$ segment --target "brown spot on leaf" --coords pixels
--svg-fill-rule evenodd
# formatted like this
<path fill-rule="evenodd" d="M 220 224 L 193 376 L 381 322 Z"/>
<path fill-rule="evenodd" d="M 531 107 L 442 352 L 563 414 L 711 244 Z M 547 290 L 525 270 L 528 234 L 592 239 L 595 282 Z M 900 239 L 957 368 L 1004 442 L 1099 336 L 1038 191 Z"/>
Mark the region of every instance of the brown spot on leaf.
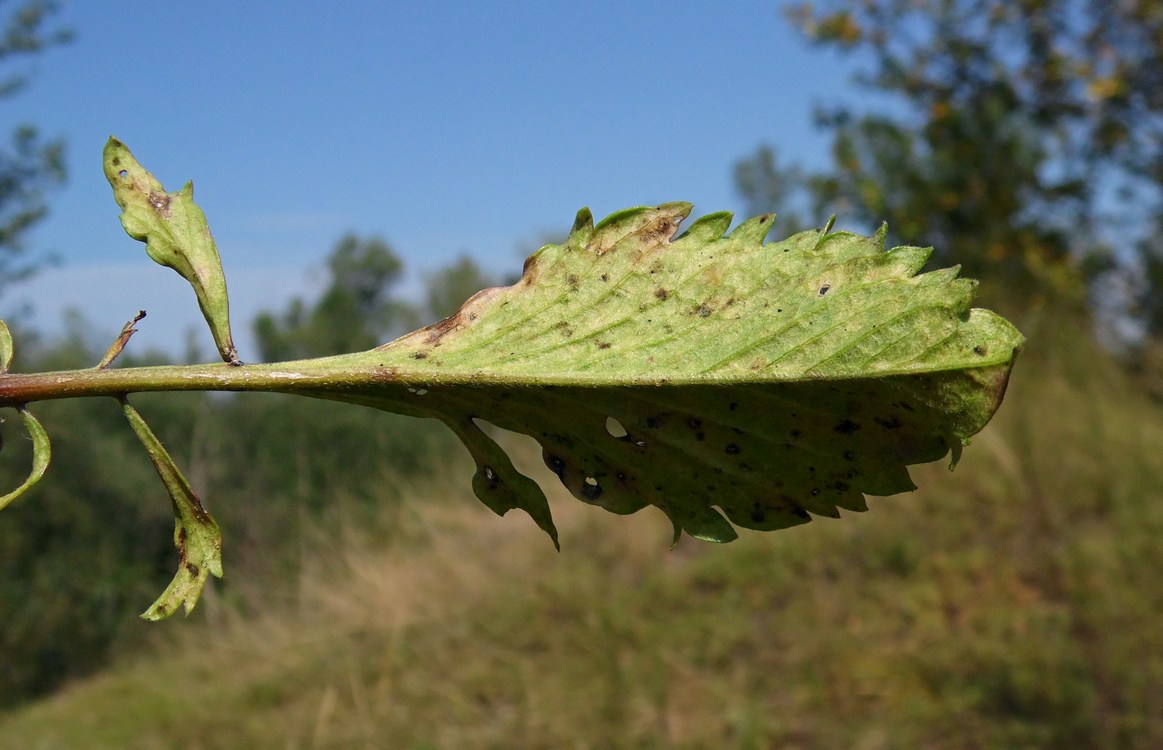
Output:
<path fill-rule="evenodd" d="M 564 481 L 566 464 L 562 458 L 551 454 L 545 454 L 544 461 L 547 467 L 557 475 L 560 479 Z"/>
<path fill-rule="evenodd" d="M 834 426 L 834 431 L 841 434 L 850 435 L 861 429 L 861 426 L 857 423 L 849 419 L 843 419 Z"/>
<path fill-rule="evenodd" d="M 151 191 L 148 198 L 149 202 L 155 211 L 161 218 L 168 219 L 170 215 L 170 205 L 171 199 L 169 195 L 165 193 L 159 193 L 155 191 Z"/>
<path fill-rule="evenodd" d="M 665 289 L 660 287 L 655 290 L 654 295 L 657 299 L 665 301 L 668 297 L 668 291 Z"/>

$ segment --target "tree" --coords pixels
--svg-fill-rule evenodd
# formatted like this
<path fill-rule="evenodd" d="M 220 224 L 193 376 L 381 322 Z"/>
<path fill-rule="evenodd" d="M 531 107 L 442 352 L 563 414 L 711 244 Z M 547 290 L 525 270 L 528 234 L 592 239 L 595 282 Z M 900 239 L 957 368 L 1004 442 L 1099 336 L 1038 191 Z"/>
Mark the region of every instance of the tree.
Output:
<path fill-rule="evenodd" d="M 1159 212 L 1163 166 L 1163 8 L 1150 0 L 1111 3 L 1094 0 L 864 0 L 816 9 L 806 2 L 792 7 L 789 15 L 815 43 L 872 60 L 856 78 L 861 84 L 896 101 L 889 114 L 859 114 L 843 107 L 817 113 L 821 124 L 832 131 L 834 164 L 830 172 L 799 184 L 812 192 L 819 213 L 837 212 L 873 224 L 886 220 L 898 240 L 941 247 L 937 260 L 958 259 L 970 275 L 991 276 L 1024 288 L 1070 288 L 1081 280 L 1149 264 L 1134 261 L 1136 241 L 1150 236 L 1153 223 L 1142 218 Z M 762 195 L 766 187 L 736 180 L 747 199 Z M 765 157 L 762 151 L 737 168 L 752 175 Z M 1163 290 L 1155 286 L 1142 292 L 1141 306 L 1157 299 Z"/>
<path fill-rule="evenodd" d="M 426 313 L 434 320 L 443 318 L 453 314 L 467 299 L 477 292 L 496 284 L 495 280 L 481 269 L 472 258 L 462 254 L 455 263 L 442 269 L 427 277 L 426 282 Z"/>
<path fill-rule="evenodd" d="M 65 178 L 64 144 L 60 139 L 44 140 L 34 125 L 22 124 L 13 129 L 8 146 L 0 146 L 0 291 L 6 285 L 25 277 L 35 269 L 36 263 L 21 259 L 26 247 L 24 240 L 28 230 L 48 212 L 44 196 L 48 190 L 61 184 Z M 72 36 L 68 30 L 50 27 L 50 22 L 60 6 L 51 0 L 28 0 L 11 11 L 0 35 L 0 65 L 10 64 L 68 41 Z M 0 102 L 13 97 L 28 85 L 30 78 L 28 71 L 17 71 L 0 75 Z M 5 8 L 6 0 L 0 0 L 0 12 Z"/>
<path fill-rule="evenodd" d="M 386 242 L 379 238 L 362 239 L 349 233 L 339 241 L 328 260 L 329 285 L 313 307 L 301 298 L 294 299 L 283 314 L 264 313 L 256 319 L 254 326 L 261 356 L 266 361 L 297 359 L 363 350 L 384 342 L 392 333 L 401 331 L 415 322 L 416 315 L 411 306 L 393 297 L 390 290 L 402 279 L 403 263 Z"/>

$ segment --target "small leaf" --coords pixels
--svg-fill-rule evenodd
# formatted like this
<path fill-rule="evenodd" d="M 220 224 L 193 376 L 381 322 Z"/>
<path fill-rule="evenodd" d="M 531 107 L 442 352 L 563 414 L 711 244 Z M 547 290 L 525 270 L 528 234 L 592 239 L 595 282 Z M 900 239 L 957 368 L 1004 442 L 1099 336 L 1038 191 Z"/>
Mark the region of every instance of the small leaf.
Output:
<path fill-rule="evenodd" d="M 10 330 L 5 322 L 0 319 L 0 374 L 6 373 L 10 367 L 14 352 L 13 341 Z"/>
<path fill-rule="evenodd" d="M 0 498 L 0 511 L 9 504 L 33 486 L 44 476 L 51 459 L 51 445 L 47 433 L 39 421 L 26 408 L 20 407 L 18 409 L 33 444 L 33 461 L 30 473 L 22 485 L 16 489 Z M 4 332 L 8 331 L 5 325 Z"/>
<path fill-rule="evenodd" d="M 172 268 L 191 284 L 220 354 L 227 363 L 236 364 L 238 360 L 230 329 L 227 289 L 219 255 L 204 214 L 193 201 L 193 185 L 189 182 L 177 193 L 167 192 L 159 181 L 139 163 L 125 145 L 111 137 L 105 146 L 103 160 L 105 175 L 113 189 L 115 200 L 122 209 L 121 222 L 130 237 L 147 243 L 147 254 L 157 263 Z"/>
<path fill-rule="evenodd" d="M 171 496 L 175 518 L 175 545 L 179 552 L 179 566 L 175 577 L 160 597 L 142 615 L 143 619 L 158 620 L 169 618 L 181 605 L 188 616 L 197 603 L 209 574 L 221 578 L 223 574 L 221 558 L 221 536 L 219 528 L 176 465 L 172 458 L 141 416 L 126 400 L 122 399 L 123 410 L 132 427 L 149 454 L 154 466 Z"/>

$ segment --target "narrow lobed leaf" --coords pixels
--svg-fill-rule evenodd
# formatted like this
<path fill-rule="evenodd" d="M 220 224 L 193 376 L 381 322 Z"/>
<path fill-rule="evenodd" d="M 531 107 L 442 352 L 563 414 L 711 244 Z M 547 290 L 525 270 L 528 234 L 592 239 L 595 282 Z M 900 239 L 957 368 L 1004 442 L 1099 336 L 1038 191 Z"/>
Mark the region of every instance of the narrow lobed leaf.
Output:
<path fill-rule="evenodd" d="M 14 490 L 0 497 L 0 511 L 13 501 L 22 495 L 39 481 L 44 475 L 50 463 L 51 457 L 51 444 L 46 431 L 33 414 L 23 407 L 17 407 L 33 445 L 33 460 L 30 472 L 24 482 Z"/>
<path fill-rule="evenodd" d="M 157 263 L 172 268 L 191 284 L 220 354 L 227 363 L 236 364 L 238 360 L 230 329 L 227 289 L 219 255 L 205 216 L 193 199 L 193 185 L 189 182 L 177 193 L 167 192 L 159 181 L 139 163 L 126 146 L 111 136 L 104 149 L 103 162 L 105 175 L 113 190 L 115 200 L 122 210 L 121 223 L 129 236 L 146 243 L 147 254 Z"/>
<path fill-rule="evenodd" d="M 127 419 L 148 453 L 155 468 L 171 496 L 175 518 L 175 545 L 179 552 L 179 566 L 174 578 L 159 598 L 141 615 L 144 620 L 165 620 L 183 606 L 187 615 L 191 612 L 199 599 L 209 574 L 221 578 L 223 574 L 221 558 L 221 535 L 217 524 L 206 510 L 168 452 L 136 410 L 124 398 L 120 401 Z"/>
<path fill-rule="evenodd" d="M 9 370 L 14 353 L 13 341 L 10 330 L 5 322 L 0 319 L 0 374 L 6 373 Z"/>

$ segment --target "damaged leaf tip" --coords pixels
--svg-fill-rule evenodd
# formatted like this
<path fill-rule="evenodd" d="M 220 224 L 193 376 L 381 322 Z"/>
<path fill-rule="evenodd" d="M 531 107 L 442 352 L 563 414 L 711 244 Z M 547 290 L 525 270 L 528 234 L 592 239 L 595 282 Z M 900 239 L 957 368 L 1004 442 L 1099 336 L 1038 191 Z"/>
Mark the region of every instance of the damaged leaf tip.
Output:
<path fill-rule="evenodd" d="M 156 262 L 177 271 L 192 287 L 221 357 L 228 363 L 237 364 L 238 358 L 230 328 L 228 299 L 225 278 L 218 252 L 204 213 L 193 201 L 193 184 L 189 181 L 176 193 L 167 192 L 159 181 L 143 167 L 124 144 L 111 136 L 105 146 L 103 157 L 104 173 L 113 190 L 114 199 L 122 210 L 121 221 L 126 233 L 132 238 L 146 243 L 147 255 Z"/>

